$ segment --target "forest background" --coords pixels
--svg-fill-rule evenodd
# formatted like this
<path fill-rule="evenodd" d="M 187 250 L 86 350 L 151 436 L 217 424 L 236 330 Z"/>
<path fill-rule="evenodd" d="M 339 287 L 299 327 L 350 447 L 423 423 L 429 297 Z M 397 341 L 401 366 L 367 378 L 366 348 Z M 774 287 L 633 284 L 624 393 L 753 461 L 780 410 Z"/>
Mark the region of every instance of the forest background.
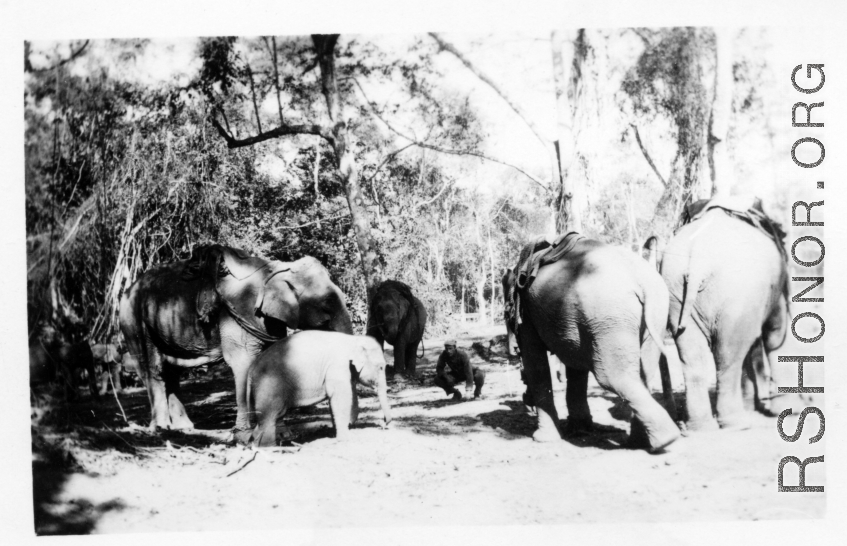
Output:
<path fill-rule="evenodd" d="M 787 93 L 774 61 L 784 48 L 769 29 L 715 29 L 690 27 L 469 35 L 331 35 L 291 37 L 83 40 L 25 44 L 25 133 L 28 324 L 31 336 L 49 322 L 71 337 L 109 338 L 117 332 L 117 303 L 123 289 L 150 266 L 187 257 L 194 246 L 215 241 L 286 262 L 308 254 L 320 259 L 346 294 L 357 329 L 364 329 L 368 291 L 383 277 L 408 282 L 430 311 L 429 333 L 444 333 L 472 314 L 475 322 L 494 322 L 503 314 L 498 282 L 503 268 L 513 266 L 521 247 L 537 236 L 572 230 L 637 251 L 652 233 L 668 238 L 684 202 L 713 194 L 722 182 L 732 193 L 756 193 L 774 218 L 784 219 L 795 196 L 789 185 L 777 184 L 776 155 L 786 147 L 781 106 Z"/>

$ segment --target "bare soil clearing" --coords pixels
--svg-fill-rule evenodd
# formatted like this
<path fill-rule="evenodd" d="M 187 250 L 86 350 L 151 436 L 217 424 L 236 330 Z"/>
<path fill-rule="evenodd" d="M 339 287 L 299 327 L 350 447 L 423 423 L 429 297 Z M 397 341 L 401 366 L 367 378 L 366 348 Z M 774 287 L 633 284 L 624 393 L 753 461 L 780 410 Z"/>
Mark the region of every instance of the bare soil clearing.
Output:
<path fill-rule="evenodd" d="M 44 419 L 54 425 L 34 427 L 33 451 L 36 527 L 39 534 L 94 533 L 416 525 L 500 525 L 624 521 L 660 521 L 790 519 L 824 517 L 825 495 L 777 494 L 776 473 L 779 460 L 791 452 L 776 432 L 775 419 L 754 414 L 750 430 L 704 432 L 680 439 L 667 453 L 654 455 L 621 447 L 628 432 L 629 410 L 614 396 L 591 380 L 588 399 L 597 426 L 591 434 L 550 444 L 533 443 L 534 417 L 520 401 L 524 389 L 517 366 L 496 355 L 486 362 L 469 345 L 502 333 L 503 326 L 473 329 L 458 336 L 459 344 L 487 374 L 482 399 L 454 402 L 431 383 L 442 340 L 427 340 L 425 357 L 417 365 L 424 383 L 392 387 L 390 395 L 395 421 L 387 431 L 380 428 L 381 415 L 375 395 L 360 392 L 361 415 L 350 443 L 336 443 L 326 403 L 291 413 L 290 424 L 302 446 L 283 450 L 257 451 L 225 444 L 236 415 L 232 376 L 225 364 L 184 383 L 184 402 L 197 428 L 190 433 L 172 432 L 153 435 L 144 431 L 150 415 L 146 391 L 132 388 L 120 400 L 131 426 L 127 426 L 112 395 L 97 404 L 86 399 Z M 825 483 L 811 465 L 807 470 L 808 484 Z M 794 431 L 799 408 L 786 422 L 786 430 Z M 563 392 L 557 395 L 562 418 L 566 417 Z"/>

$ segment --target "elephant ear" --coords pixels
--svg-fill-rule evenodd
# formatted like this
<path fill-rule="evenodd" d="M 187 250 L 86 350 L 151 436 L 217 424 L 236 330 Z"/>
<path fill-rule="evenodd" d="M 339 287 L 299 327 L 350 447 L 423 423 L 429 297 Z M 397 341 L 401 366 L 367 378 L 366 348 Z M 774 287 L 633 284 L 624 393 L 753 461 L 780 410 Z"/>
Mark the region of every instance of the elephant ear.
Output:
<path fill-rule="evenodd" d="M 274 318 L 283 322 L 290 328 L 298 328 L 300 310 L 298 298 L 293 286 L 286 278 L 287 269 L 280 269 L 271 273 L 266 279 L 257 297 L 255 305 L 255 313 Z"/>

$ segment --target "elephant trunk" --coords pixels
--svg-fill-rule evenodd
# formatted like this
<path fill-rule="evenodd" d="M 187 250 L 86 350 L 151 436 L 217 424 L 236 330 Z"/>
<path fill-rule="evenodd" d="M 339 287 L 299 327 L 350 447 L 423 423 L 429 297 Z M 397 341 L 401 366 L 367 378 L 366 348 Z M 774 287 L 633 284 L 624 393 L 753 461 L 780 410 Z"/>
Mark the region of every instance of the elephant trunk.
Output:
<path fill-rule="evenodd" d="M 392 419 L 387 394 L 387 383 L 384 371 L 383 369 L 379 374 L 377 387 L 378 397 L 383 414 L 385 425 L 388 425 Z"/>
<path fill-rule="evenodd" d="M 330 322 L 329 325 L 330 330 L 351 335 L 353 334 L 352 320 L 348 312 L 344 309 L 333 317 Z"/>

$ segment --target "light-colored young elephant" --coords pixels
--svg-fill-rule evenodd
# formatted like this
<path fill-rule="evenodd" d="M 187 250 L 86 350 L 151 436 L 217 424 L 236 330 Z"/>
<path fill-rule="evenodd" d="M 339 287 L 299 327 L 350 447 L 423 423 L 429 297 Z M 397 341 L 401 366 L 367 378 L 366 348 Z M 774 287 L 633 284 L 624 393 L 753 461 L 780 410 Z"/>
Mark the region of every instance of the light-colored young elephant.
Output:
<path fill-rule="evenodd" d="M 258 421 L 252 436 L 254 444 L 259 447 L 276 446 L 278 429 L 285 441 L 291 438 L 290 430 L 283 424 L 282 419 L 289 408 L 311 406 L 328 399 L 338 440 L 349 439 L 349 425 L 355 422 L 358 416 L 357 383 L 376 388 L 386 426 L 391 420 L 385 373 L 385 362 L 382 351 L 377 341 L 371 337 L 324 331 L 303 331 L 275 343 L 261 354 L 250 370 L 248 385 L 248 404 Z"/>

